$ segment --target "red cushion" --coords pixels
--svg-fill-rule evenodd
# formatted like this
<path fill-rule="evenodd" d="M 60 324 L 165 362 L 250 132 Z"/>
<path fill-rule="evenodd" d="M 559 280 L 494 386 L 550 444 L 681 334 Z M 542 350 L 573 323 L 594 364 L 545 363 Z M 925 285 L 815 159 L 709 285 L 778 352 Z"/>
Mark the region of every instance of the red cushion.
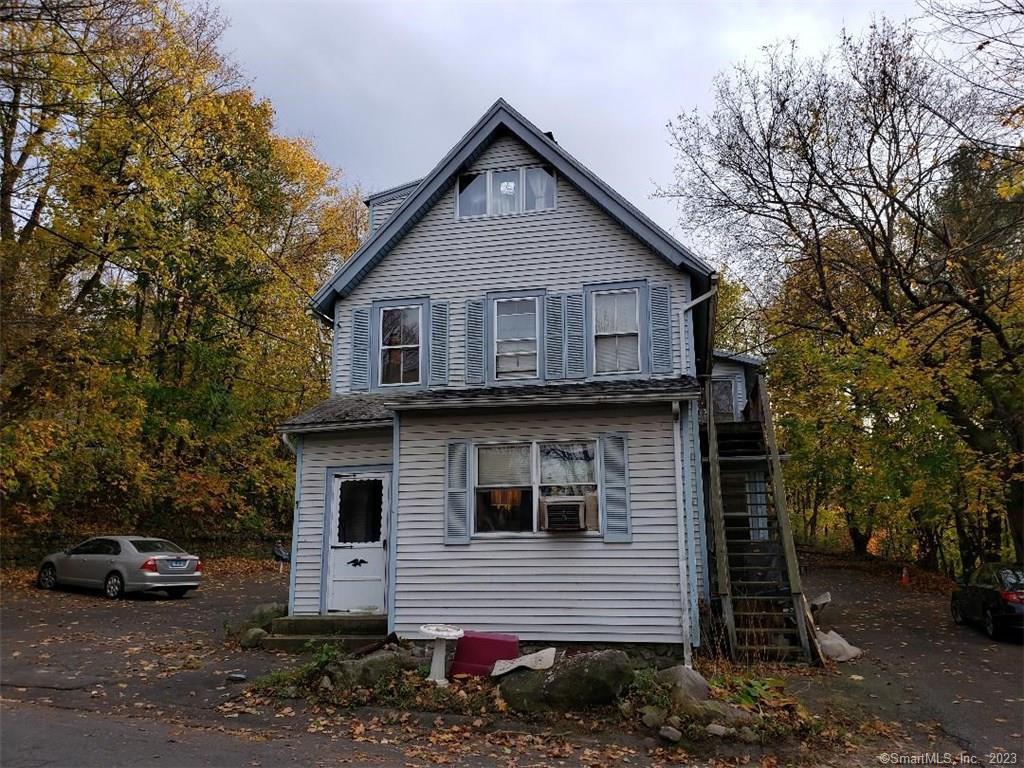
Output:
<path fill-rule="evenodd" d="M 465 674 L 480 676 L 489 676 L 495 661 L 503 659 L 514 659 L 520 656 L 518 637 L 512 634 L 490 633 L 467 630 L 458 641 L 450 675 Z"/>

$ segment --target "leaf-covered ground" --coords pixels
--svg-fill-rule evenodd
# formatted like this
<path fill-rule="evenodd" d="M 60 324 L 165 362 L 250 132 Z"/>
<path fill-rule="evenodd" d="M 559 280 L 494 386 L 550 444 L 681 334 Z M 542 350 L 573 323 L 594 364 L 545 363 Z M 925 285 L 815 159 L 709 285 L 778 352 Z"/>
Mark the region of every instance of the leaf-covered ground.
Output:
<path fill-rule="evenodd" d="M 551 766 L 674 765 L 875 765 L 883 750 L 958 749 L 963 745 L 948 735 L 957 725 L 934 707 L 935 687 L 948 683 L 960 698 L 947 706 L 968 717 L 985 710 L 991 728 L 1004 728 L 1007 738 L 1020 731 L 1020 688 L 1009 660 L 1020 646 L 993 646 L 972 630 L 939 628 L 922 640 L 917 630 L 881 631 L 904 610 L 910 622 L 923 621 L 928 609 L 911 595 L 902 600 L 879 593 L 876 601 L 894 606 L 866 605 L 865 573 L 830 570 L 821 574 L 850 615 L 833 606 L 840 631 L 869 649 L 869 658 L 825 671 L 777 667 L 758 670 L 757 683 L 740 668 L 711 664 L 703 670 L 723 695 L 759 706 L 786 706 L 791 697 L 807 708 L 812 727 L 763 746 L 711 740 L 690 741 L 681 749 L 655 741 L 645 729 L 627 726 L 615 713 L 593 713 L 525 723 L 496 706 L 475 707 L 478 701 L 494 701 L 485 681 L 457 681 L 450 695 L 465 691 L 466 708 L 457 713 L 425 711 L 436 705 L 423 690 L 413 691 L 413 704 L 400 708 L 368 708 L 365 701 L 282 699 L 227 680 L 228 672 L 243 671 L 251 682 L 272 671 L 300 664 L 296 658 L 244 651 L 224 640 L 223 622 L 245 614 L 254 604 L 284 598 L 288 580 L 267 563 L 210 563 L 206 586 L 182 601 L 147 595 L 114 602 L 86 591 L 39 592 L 26 583 L 32 574 L 4 572 L 0 636 L 4 713 L 17 712 L 26 729 L 12 733 L 5 724 L 5 754 L 17 754 L 35 739 L 32 721 L 43 727 L 52 710 L 81 719 L 91 737 L 136 747 L 143 731 L 152 732 L 152 755 L 166 754 L 172 765 L 174 744 L 209 741 L 211 754 L 237 754 L 231 764 L 286 764 L 294 752 L 296 764 L 412 766 L 453 765 Z M 38 746 L 56 752 L 80 749 L 70 740 Z M 772 694 L 773 678 L 785 680 L 781 695 Z M 901 667 L 890 659 L 900 653 Z M 885 584 L 871 582 L 876 593 Z M 302 763 L 301 756 L 321 756 Z"/>

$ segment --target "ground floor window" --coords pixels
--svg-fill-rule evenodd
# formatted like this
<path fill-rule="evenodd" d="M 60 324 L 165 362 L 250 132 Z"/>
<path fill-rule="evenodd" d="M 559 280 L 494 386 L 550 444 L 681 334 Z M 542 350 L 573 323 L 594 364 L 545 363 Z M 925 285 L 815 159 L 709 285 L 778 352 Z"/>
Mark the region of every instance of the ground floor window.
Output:
<path fill-rule="evenodd" d="M 480 445 L 476 446 L 476 461 L 474 533 L 570 532 L 600 531 L 596 454 L 596 440 L 571 441 L 538 441 Z"/>

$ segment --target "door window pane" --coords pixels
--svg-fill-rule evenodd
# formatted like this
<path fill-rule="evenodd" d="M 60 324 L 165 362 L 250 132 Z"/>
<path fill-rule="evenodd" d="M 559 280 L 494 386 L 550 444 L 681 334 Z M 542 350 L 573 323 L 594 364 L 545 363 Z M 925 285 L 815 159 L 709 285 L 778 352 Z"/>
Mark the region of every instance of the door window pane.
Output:
<path fill-rule="evenodd" d="M 730 422 L 735 420 L 734 401 L 734 382 L 730 379 L 712 379 L 712 395 L 715 420 L 721 422 Z"/>
<path fill-rule="evenodd" d="M 491 191 L 491 214 L 496 215 L 502 215 L 520 212 L 521 191 L 520 186 L 520 172 L 517 170 L 492 172 Z"/>
<path fill-rule="evenodd" d="M 550 168 L 525 168 L 525 182 L 524 193 L 525 201 L 524 210 L 529 211 L 540 211 L 554 208 L 555 182 L 554 175 Z"/>
<path fill-rule="evenodd" d="M 340 483 L 338 506 L 337 544 L 377 542 L 381 540 L 383 481 L 379 479 L 367 479 L 363 480 L 345 480 Z"/>
<path fill-rule="evenodd" d="M 482 216 L 487 214 L 487 187 L 486 174 L 467 174 L 459 178 L 459 192 L 458 205 L 460 217 Z"/>

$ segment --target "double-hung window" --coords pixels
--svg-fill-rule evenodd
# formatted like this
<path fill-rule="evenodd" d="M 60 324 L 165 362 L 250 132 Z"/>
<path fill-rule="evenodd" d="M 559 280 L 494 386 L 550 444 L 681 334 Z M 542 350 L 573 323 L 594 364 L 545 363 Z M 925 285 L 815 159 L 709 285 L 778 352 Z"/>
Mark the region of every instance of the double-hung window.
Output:
<path fill-rule="evenodd" d="M 473 529 L 475 533 L 527 533 L 548 530 L 573 530 L 572 526 L 557 528 L 554 523 L 556 511 L 562 516 L 572 512 L 581 523 L 574 529 L 596 531 L 600 530 L 596 460 L 597 443 L 592 440 L 538 441 L 501 444 L 484 444 L 476 446 L 475 511 Z"/>
<path fill-rule="evenodd" d="M 477 451 L 477 470 L 475 516 L 475 531 L 479 533 L 496 532 L 530 532 L 534 530 L 534 493 L 532 449 L 531 442 L 514 444 L 478 446 Z"/>
<path fill-rule="evenodd" d="M 538 342 L 539 328 L 537 307 L 538 301 L 535 297 L 503 298 L 494 300 L 494 379 L 532 379 L 538 376 Z"/>
<path fill-rule="evenodd" d="M 595 374 L 637 373 L 641 371 L 640 340 L 639 291 L 635 288 L 621 290 L 595 291 L 592 300 L 594 343 L 594 370 Z"/>
<path fill-rule="evenodd" d="M 379 383 L 383 386 L 417 384 L 421 382 L 422 348 L 422 306 L 417 305 L 402 307 L 385 307 L 380 310 L 380 326 L 379 330 L 380 348 Z"/>
<path fill-rule="evenodd" d="M 549 166 L 531 166 L 464 174 L 459 178 L 457 198 L 457 216 L 461 219 L 489 216 L 500 216 L 549 210 L 556 207 L 556 182 L 554 172 Z"/>

